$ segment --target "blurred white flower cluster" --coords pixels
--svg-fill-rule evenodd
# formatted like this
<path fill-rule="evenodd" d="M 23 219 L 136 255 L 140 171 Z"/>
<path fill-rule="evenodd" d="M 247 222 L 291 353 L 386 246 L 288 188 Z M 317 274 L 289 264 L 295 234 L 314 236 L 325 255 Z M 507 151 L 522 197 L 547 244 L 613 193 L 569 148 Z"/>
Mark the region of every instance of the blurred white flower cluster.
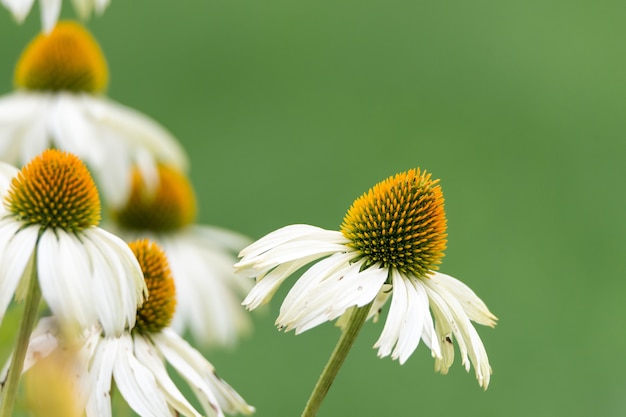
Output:
<path fill-rule="evenodd" d="M 117 103 L 103 95 L 109 79 L 105 56 L 95 39 L 79 22 L 56 21 L 61 2 L 41 2 L 45 30 L 29 43 L 16 64 L 14 79 L 16 90 L 0 98 L 0 322 L 14 302 L 23 302 L 25 311 L 13 355 L 0 377 L 1 399 L 0 416 L 10 416 L 22 370 L 36 368 L 40 360 L 59 357 L 59 352 L 74 352 L 65 356 L 63 367 L 74 370 L 66 373 L 77 415 L 112 416 L 112 392 L 117 389 L 130 407 L 141 416 L 251 414 L 255 409 L 215 373 L 212 365 L 184 337 L 201 347 L 234 345 L 250 327 L 250 319 L 240 303 L 252 284 L 232 271 L 237 252 L 251 242 L 244 235 L 217 227 L 196 224 L 196 201 L 193 188 L 187 175 L 188 158 L 180 144 L 169 131 L 146 115 Z M 204 412 L 198 412 L 171 380 L 166 362 L 189 384 Z M 33 2 L 7 0 L 3 2 L 21 21 Z M 74 2 L 81 15 L 87 16 L 94 7 L 101 12 L 108 2 Z M 47 306 L 50 316 L 39 319 L 40 304 Z"/>

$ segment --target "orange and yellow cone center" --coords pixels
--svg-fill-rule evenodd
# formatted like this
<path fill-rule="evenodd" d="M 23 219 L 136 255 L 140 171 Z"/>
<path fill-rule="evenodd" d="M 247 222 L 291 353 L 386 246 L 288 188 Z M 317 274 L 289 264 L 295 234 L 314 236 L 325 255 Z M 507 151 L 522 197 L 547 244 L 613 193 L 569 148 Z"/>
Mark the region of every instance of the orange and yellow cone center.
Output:
<path fill-rule="evenodd" d="M 4 201 L 5 207 L 19 219 L 29 225 L 36 224 L 44 228 L 59 228 L 69 232 L 76 232 L 99 224 L 101 211 L 99 198 L 96 186 L 88 170 L 82 161 L 72 154 L 56 150 L 47 150 L 23 167 L 13 179 Z"/>
<path fill-rule="evenodd" d="M 353 203 L 345 216 L 341 229 L 342 234 L 352 242 L 348 244 L 358 250 L 367 261 L 368 266 L 378 263 L 386 268 L 395 268 L 402 272 L 411 273 L 425 278 L 430 270 L 436 269 L 444 255 L 447 239 L 443 194 L 437 180 L 432 180 L 430 175 L 417 169 L 395 175 L 377 184 Z"/>
<path fill-rule="evenodd" d="M 76 22 L 58 22 L 54 29 L 48 34 L 41 33 L 28 45 L 22 54 L 16 66 L 14 79 L 16 87 L 31 90 L 80 92 L 97 93 L 102 92 L 106 87 L 108 80 L 108 72 L 105 58 L 97 42 L 85 28 Z"/>
<path fill-rule="evenodd" d="M 113 215 L 117 223 L 126 228 L 137 230 L 166 231 L 175 230 L 191 223 L 195 220 L 196 212 L 196 202 L 194 192 L 189 179 L 181 172 L 169 166 L 162 165 L 158 166 L 159 182 L 156 191 L 147 189 L 139 170 L 135 169 L 133 173 L 131 194 L 126 206 L 114 212 Z"/>
<path fill-rule="evenodd" d="M 129 244 L 141 267 L 149 294 L 147 299 L 137 311 L 135 330 L 143 332 L 157 332 L 170 325 L 175 311 L 176 303 L 176 296 L 174 280 L 172 276 L 166 256 L 162 249 L 151 241 L 144 239 Z"/>

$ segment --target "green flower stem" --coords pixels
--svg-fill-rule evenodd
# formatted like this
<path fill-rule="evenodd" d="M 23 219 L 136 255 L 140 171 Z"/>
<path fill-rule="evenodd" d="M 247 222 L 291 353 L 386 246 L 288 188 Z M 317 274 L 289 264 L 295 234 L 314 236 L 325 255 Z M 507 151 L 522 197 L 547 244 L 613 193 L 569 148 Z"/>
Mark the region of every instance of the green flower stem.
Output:
<path fill-rule="evenodd" d="M 313 417 L 315 416 L 339 371 L 367 318 L 372 302 L 353 311 L 347 324 L 318 381 L 308 401 L 302 414 L 302 417 Z"/>
<path fill-rule="evenodd" d="M 35 260 L 33 255 L 30 266 L 28 287 L 25 302 L 24 311 L 19 330 L 17 342 L 14 350 L 6 381 L 3 388 L 2 397 L 2 401 L 0 407 L 0 417 L 11 417 L 23 368 L 24 361 L 27 351 L 31 335 L 38 313 L 38 309 L 41 298 L 41 293 L 39 287 Z"/>

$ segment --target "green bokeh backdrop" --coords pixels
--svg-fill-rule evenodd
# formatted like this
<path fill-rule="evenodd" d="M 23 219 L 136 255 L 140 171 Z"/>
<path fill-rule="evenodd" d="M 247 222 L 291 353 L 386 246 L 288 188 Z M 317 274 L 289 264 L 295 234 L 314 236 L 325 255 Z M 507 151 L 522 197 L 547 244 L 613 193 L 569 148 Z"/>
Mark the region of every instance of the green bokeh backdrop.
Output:
<path fill-rule="evenodd" d="M 446 377 L 435 373 L 429 351 L 421 345 L 405 365 L 378 357 L 372 348 L 383 323 L 366 325 L 319 414 L 323 416 L 626 416 L 625 258 L 626 57 L 626 3 L 619 1 L 528 0 L 423 1 L 419 0 L 113 0 L 107 12 L 87 22 L 105 50 L 111 70 L 110 96 L 159 120 L 178 137 L 191 156 L 192 178 L 200 200 L 200 222 L 231 228 L 257 238 L 281 226 L 301 222 L 336 229 L 352 201 L 377 182 L 397 172 L 420 166 L 442 180 L 449 225 L 449 246 L 441 270 L 468 283 L 500 319 L 496 329 L 478 328 L 494 368 L 491 385 L 484 393 L 457 360 Z M 205 352 L 223 377 L 257 408 L 258 417 L 298 416 L 340 332 L 329 323 L 298 336 L 280 333 L 272 326 L 284 288 L 267 310 L 254 315 L 256 330 L 235 349 Z M 0 93 L 9 93 L 14 63 L 24 45 L 40 29 L 37 5 L 23 26 L 15 25 L 6 10 L 0 10 Z M 64 0 L 63 16 L 75 17 L 70 4 Z"/>

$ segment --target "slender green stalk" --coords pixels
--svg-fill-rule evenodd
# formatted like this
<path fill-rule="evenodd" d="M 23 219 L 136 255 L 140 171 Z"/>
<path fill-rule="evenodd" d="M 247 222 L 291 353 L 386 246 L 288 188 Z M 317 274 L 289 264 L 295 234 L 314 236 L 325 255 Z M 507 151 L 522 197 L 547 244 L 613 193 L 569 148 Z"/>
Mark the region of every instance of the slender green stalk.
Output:
<path fill-rule="evenodd" d="M 318 380 L 316 385 L 308 401 L 302 414 L 302 417 L 314 417 L 319 409 L 332 384 L 365 322 L 372 303 L 360 308 L 356 308 L 352 313 L 348 322 L 338 342 Z"/>
<path fill-rule="evenodd" d="M 39 304 L 41 298 L 41 294 L 38 282 L 35 258 L 34 254 L 29 266 L 25 272 L 30 276 L 26 277 L 29 281 L 25 301 L 24 311 L 20 326 L 17 340 L 7 377 L 3 389 L 0 407 L 0 417 L 10 417 L 15 403 L 19 383 L 23 368 L 24 361 L 27 351 L 32 331 L 37 317 Z"/>

